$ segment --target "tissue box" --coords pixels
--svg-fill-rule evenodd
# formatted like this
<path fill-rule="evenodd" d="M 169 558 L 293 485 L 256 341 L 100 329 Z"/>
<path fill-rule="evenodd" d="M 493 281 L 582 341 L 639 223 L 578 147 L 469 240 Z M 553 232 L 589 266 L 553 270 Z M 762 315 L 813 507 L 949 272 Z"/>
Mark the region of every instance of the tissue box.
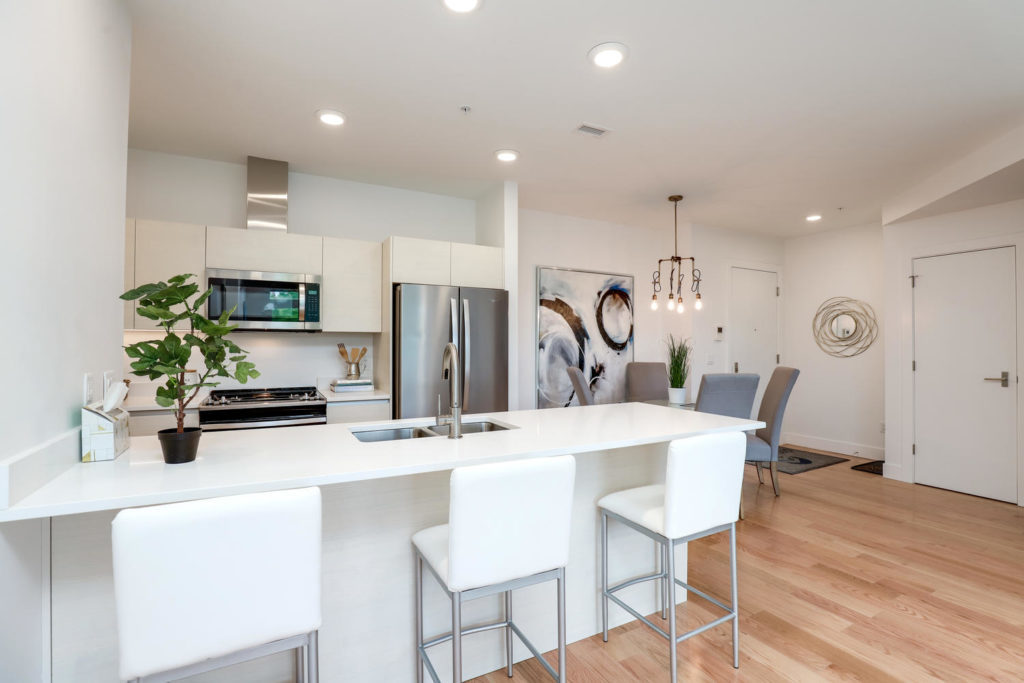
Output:
<path fill-rule="evenodd" d="M 119 407 L 107 412 L 103 412 L 101 401 L 82 408 L 82 443 L 81 458 L 82 462 L 89 462 L 113 460 L 128 448 L 129 438 L 129 413 Z"/>

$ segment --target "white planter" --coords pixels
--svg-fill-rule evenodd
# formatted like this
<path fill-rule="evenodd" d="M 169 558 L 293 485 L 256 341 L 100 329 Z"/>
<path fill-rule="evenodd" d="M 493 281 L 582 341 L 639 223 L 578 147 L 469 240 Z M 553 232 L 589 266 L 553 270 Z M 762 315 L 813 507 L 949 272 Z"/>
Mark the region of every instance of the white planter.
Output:
<path fill-rule="evenodd" d="M 687 401 L 685 400 L 686 392 L 686 388 L 670 388 L 669 389 L 669 398 L 668 396 L 669 403 L 676 404 L 683 404 Z"/>

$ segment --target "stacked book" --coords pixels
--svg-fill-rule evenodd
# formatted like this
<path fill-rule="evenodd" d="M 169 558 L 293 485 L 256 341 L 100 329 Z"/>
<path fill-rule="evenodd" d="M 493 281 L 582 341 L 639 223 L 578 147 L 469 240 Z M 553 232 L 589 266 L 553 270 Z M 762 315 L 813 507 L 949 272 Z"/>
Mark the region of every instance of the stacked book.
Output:
<path fill-rule="evenodd" d="M 331 390 L 335 393 L 366 391 L 373 391 L 374 388 L 372 379 L 337 379 L 331 383 Z"/>

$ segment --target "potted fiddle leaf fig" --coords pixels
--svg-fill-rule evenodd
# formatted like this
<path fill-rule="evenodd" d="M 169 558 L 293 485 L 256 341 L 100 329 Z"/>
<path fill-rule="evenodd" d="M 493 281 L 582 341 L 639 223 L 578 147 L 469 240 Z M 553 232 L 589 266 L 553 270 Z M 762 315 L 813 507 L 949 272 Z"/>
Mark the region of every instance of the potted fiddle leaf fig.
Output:
<path fill-rule="evenodd" d="M 687 340 L 676 341 L 670 333 L 668 344 L 669 349 L 668 360 L 668 371 L 670 384 L 669 393 L 669 403 L 680 404 L 685 403 L 685 384 L 689 374 L 690 355 L 693 350 Z"/>
<path fill-rule="evenodd" d="M 123 347 L 131 360 L 132 374 L 154 381 L 164 379 L 163 384 L 157 387 L 155 401 L 161 407 L 174 407 L 177 427 L 160 430 L 158 434 L 165 462 L 171 464 L 190 462 L 195 459 L 202 428 L 184 426 L 186 409 L 202 388 L 218 386 L 220 378 L 232 378 L 242 383 L 260 376 L 253 363 L 246 361 L 246 352 L 226 337 L 238 327 L 228 323 L 233 310 L 224 312 L 217 321 L 211 321 L 200 312 L 212 290 L 199 293 L 199 285 L 192 281 L 194 274 L 182 274 L 160 282 L 143 285 L 121 294 L 122 300 L 138 300 L 136 313 L 157 322 L 164 332 L 164 338 L 139 342 Z M 188 381 L 186 368 L 195 349 L 201 356 L 206 369 L 192 381 Z M 175 325 L 187 320 L 187 329 L 175 330 Z"/>

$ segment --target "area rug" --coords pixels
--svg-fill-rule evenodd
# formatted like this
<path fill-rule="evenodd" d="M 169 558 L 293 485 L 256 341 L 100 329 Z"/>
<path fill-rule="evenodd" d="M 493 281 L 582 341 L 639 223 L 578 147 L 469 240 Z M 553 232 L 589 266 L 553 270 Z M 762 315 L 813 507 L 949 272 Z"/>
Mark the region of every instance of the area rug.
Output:
<path fill-rule="evenodd" d="M 871 473 L 871 474 L 882 475 L 883 473 L 884 460 L 875 460 L 852 466 L 851 469 Z"/>
<path fill-rule="evenodd" d="M 848 461 L 848 459 L 839 457 L 798 450 L 785 447 L 779 447 L 779 456 L 778 471 L 788 474 L 796 474 L 833 465 L 842 462 Z"/>

